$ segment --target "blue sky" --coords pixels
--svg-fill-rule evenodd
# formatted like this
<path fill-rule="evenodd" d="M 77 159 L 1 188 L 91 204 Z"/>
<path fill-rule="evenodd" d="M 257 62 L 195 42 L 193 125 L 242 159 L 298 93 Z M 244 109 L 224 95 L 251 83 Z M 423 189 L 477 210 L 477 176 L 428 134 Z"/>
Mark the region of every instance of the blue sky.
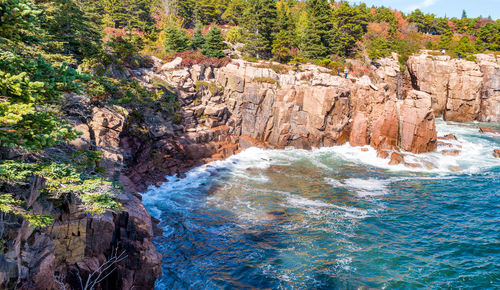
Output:
<path fill-rule="evenodd" d="M 490 14 L 493 19 L 500 19 L 500 0 L 409 0 L 349 0 L 349 2 L 354 3 L 364 2 L 369 6 L 373 5 L 378 6 L 384 6 L 403 11 L 406 13 L 417 8 L 418 8 L 427 13 L 433 13 L 439 16 L 457 17 L 461 17 L 463 8 L 465 9 L 469 17 L 477 17 L 481 15 L 487 18 Z"/>

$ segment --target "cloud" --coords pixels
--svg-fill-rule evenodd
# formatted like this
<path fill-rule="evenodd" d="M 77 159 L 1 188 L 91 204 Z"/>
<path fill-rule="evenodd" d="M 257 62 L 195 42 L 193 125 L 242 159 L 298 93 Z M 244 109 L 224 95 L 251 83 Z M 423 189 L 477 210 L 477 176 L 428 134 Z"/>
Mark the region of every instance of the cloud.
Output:
<path fill-rule="evenodd" d="M 425 0 L 421 2 L 413 5 L 406 8 L 406 11 L 412 11 L 418 9 L 425 8 L 433 5 L 438 1 L 436 0 Z"/>

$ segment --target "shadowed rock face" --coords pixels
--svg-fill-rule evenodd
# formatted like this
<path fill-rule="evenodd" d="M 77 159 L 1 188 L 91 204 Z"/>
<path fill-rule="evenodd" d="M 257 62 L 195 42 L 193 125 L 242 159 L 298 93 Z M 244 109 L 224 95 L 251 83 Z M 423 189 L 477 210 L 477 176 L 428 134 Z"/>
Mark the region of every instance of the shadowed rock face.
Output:
<path fill-rule="evenodd" d="M 111 255 L 115 248 L 127 258 L 112 266 L 113 272 L 108 278 L 102 281 L 101 286 L 107 289 L 153 289 L 155 280 L 161 275 L 161 255 L 157 253 L 153 244 L 153 225 L 151 217 L 139 198 L 134 194 L 135 186 L 126 176 L 119 173 L 123 168 L 123 156 L 119 147 L 120 135 L 123 129 L 125 117 L 108 108 L 89 108 L 85 96 L 68 96 L 77 112 L 90 111 L 88 124 L 77 123 L 76 128 L 84 134 L 73 145 L 77 148 L 88 148 L 91 144 L 102 152 L 105 160 L 103 166 L 108 167 L 108 176 L 123 185 L 126 189 L 117 196 L 124 209 L 118 212 L 93 216 L 88 214 L 79 206 L 74 198 L 69 197 L 59 206 L 55 206 L 40 193 L 46 182 L 42 177 L 35 176 L 28 185 L 14 185 L 8 191 L 23 197 L 28 207 L 37 212 L 50 213 L 54 218 L 54 225 L 36 231 L 25 222 L 14 222 L 2 227 L 2 236 L 7 238 L 6 247 L 0 258 L 0 288 L 16 286 L 21 289 L 60 289 L 62 284 L 73 289 L 79 289 L 78 272 L 84 280 L 88 274 L 98 269 Z"/>
<path fill-rule="evenodd" d="M 414 89 L 428 93 L 431 97 L 433 110 L 436 116 L 443 116 L 446 121 L 470 122 L 475 120 L 489 122 L 500 122 L 500 63 L 493 55 L 476 54 L 477 62 L 456 59 L 452 60 L 447 56 L 433 56 L 426 54 L 410 57 L 408 61 L 408 70 L 411 76 Z"/>

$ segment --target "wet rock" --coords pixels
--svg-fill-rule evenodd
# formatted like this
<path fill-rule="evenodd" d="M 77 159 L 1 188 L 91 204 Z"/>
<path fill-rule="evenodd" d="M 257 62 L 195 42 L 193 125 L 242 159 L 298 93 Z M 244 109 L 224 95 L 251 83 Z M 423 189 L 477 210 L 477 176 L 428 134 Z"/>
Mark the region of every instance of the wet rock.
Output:
<path fill-rule="evenodd" d="M 500 130 L 495 129 L 482 126 L 478 126 L 480 132 L 483 133 L 487 133 L 500 134 Z"/>
<path fill-rule="evenodd" d="M 455 135 L 451 134 L 449 134 L 439 137 L 438 138 L 438 139 L 443 140 L 457 140 L 457 137 Z"/>
<path fill-rule="evenodd" d="M 389 151 L 385 150 L 378 150 L 377 153 L 377 157 L 384 159 L 388 158 L 389 156 Z"/>
<path fill-rule="evenodd" d="M 400 153 L 394 152 L 392 152 L 390 160 L 389 165 L 397 165 L 403 163 L 403 157 Z"/>
<path fill-rule="evenodd" d="M 457 156 L 462 152 L 459 150 L 442 150 L 441 153 L 442 155 L 451 156 Z"/>
<path fill-rule="evenodd" d="M 454 146 L 453 144 L 439 141 L 437 143 L 438 147 L 448 147 L 450 148 Z M 439 137 L 438 138 L 439 140 Z"/>
<path fill-rule="evenodd" d="M 500 158 L 500 149 L 495 149 L 493 153 L 493 156 L 496 158 Z"/>
<path fill-rule="evenodd" d="M 459 167 L 454 166 L 450 166 L 449 169 L 450 170 L 453 172 L 460 172 L 464 170 L 465 169 L 463 169 Z"/>
<path fill-rule="evenodd" d="M 404 162 L 404 164 L 406 167 L 413 168 L 422 168 L 422 165 L 417 163 L 412 163 Z"/>

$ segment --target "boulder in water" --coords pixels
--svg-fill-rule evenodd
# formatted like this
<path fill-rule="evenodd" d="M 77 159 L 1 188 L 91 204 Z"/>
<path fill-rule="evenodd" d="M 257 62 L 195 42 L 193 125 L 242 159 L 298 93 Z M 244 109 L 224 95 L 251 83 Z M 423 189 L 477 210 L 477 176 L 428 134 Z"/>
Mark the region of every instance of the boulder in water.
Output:
<path fill-rule="evenodd" d="M 389 165 L 397 165 L 402 163 L 403 161 L 403 157 L 400 153 L 394 152 L 391 155 L 391 159 L 389 163 Z"/>
<path fill-rule="evenodd" d="M 377 157 L 384 159 L 388 158 L 389 156 L 389 152 L 386 150 L 378 150 L 377 153 Z"/>
<path fill-rule="evenodd" d="M 455 135 L 451 134 L 447 134 L 447 135 L 439 137 L 438 138 L 438 139 L 443 140 L 457 140 L 457 137 Z"/>
<path fill-rule="evenodd" d="M 465 169 L 459 168 L 461 167 L 450 166 L 449 169 L 454 172 L 460 172 L 464 170 Z"/>
<path fill-rule="evenodd" d="M 452 150 L 445 150 L 441 151 L 442 156 L 443 155 L 450 156 L 457 156 L 459 155 L 461 151 L 459 150 L 454 149 Z"/>
<path fill-rule="evenodd" d="M 478 126 L 480 132 L 483 133 L 487 133 L 500 134 L 500 130 L 498 130 L 491 128 L 486 127 Z"/>
<path fill-rule="evenodd" d="M 495 149 L 493 154 L 495 158 L 500 158 L 500 149 Z"/>

